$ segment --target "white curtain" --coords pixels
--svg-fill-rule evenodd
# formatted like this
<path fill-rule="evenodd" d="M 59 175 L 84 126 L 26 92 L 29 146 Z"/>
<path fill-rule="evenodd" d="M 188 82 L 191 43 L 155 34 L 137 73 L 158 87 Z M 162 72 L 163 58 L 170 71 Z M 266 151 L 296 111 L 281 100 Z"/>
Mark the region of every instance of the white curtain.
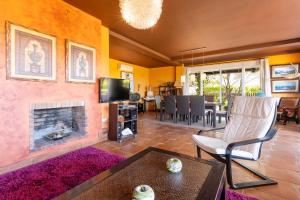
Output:
<path fill-rule="evenodd" d="M 189 73 L 187 68 L 185 66 L 184 68 L 184 73 L 185 79 L 183 89 L 183 95 L 188 95 L 189 94 L 188 89 L 189 91 L 189 76 L 188 78 Z"/>
<path fill-rule="evenodd" d="M 263 79 L 262 81 L 263 91 L 267 97 L 271 97 L 272 96 L 271 87 L 270 69 L 269 60 L 267 58 L 261 60 L 262 64 L 262 70 L 261 70 L 263 73 Z"/>

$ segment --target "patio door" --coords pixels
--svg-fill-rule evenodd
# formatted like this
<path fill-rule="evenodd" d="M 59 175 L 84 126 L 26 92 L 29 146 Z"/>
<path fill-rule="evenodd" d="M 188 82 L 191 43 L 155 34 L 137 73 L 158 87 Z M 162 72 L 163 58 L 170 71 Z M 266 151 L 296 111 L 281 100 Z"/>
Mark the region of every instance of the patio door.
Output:
<path fill-rule="evenodd" d="M 231 69 L 221 70 L 221 75 L 222 79 L 221 84 L 221 96 L 222 96 L 221 100 L 222 106 L 226 107 L 228 103 L 230 96 L 241 96 L 243 93 L 243 89 L 242 68 L 237 68 L 235 69 Z"/>
<path fill-rule="evenodd" d="M 213 100 L 216 102 L 220 102 L 223 108 L 227 106 L 229 97 L 232 96 L 253 96 L 260 91 L 262 87 L 261 80 L 261 70 L 262 66 L 259 60 L 250 61 L 234 63 L 230 63 L 198 67 L 192 67 L 187 70 L 188 90 L 188 94 L 193 95 L 213 95 L 215 99 Z"/>
<path fill-rule="evenodd" d="M 221 87 L 221 78 L 219 69 L 214 71 L 210 71 L 204 72 L 201 73 L 203 89 L 201 90 L 203 91 L 202 94 L 208 96 L 214 96 L 214 101 L 217 102 L 221 102 L 221 97 L 220 93 Z"/>

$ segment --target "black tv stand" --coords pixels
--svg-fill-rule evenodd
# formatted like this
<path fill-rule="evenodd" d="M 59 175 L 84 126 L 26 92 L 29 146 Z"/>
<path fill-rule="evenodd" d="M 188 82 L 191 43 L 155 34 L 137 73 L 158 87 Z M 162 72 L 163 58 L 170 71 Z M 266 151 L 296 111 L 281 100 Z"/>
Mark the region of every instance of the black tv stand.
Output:
<path fill-rule="evenodd" d="M 124 141 L 128 139 L 134 138 L 137 133 L 137 125 L 138 109 L 137 104 L 132 104 L 114 103 L 110 103 L 109 106 L 109 128 L 108 139 L 111 140 L 120 142 Z M 133 134 L 127 135 L 123 135 L 122 132 L 126 128 L 130 129 Z"/>

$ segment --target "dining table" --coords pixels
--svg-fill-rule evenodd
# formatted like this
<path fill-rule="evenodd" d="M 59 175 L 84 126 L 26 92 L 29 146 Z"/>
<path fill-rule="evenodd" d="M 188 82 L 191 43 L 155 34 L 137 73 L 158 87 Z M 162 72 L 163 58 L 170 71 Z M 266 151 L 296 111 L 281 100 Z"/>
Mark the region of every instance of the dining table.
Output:
<path fill-rule="evenodd" d="M 222 104 L 219 102 L 209 102 L 205 101 L 205 109 L 209 109 L 212 110 L 212 125 L 215 129 L 216 125 L 216 119 L 217 115 L 216 117 L 217 107 L 219 107 L 220 108 Z M 161 104 L 160 115 L 160 121 L 163 121 L 163 113 L 165 101 L 163 100 L 161 100 L 160 106 Z"/>

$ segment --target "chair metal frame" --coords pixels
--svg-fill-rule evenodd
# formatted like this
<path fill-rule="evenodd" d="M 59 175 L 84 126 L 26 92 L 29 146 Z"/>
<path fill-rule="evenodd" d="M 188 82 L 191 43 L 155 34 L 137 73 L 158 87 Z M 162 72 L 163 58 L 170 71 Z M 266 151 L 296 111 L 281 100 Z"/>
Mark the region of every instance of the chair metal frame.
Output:
<path fill-rule="evenodd" d="M 233 151 L 235 147 L 249 145 L 249 144 L 253 144 L 260 143 L 258 159 L 257 160 L 260 158 L 261 154 L 262 144 L 267 141 L 271 140 L 275 135 L 278 129 L 274 128 L 274 127 L 276 120 L 277 112 L 275 109 L 275 113 L 273 121 L 267 133 L 264 137 L 260 138 L 252 139 L 236 142 L 231 143 L 227 146 L 225 154 L 214 154 L 206 151 L 202 149 L 197 145 L 197 157 L 201 159 L 201 150 L 207 153 L 214 158 L 219 161 L 225 164 L 226 166 L 226 171 L 227 181 L 231 188 L 234 189 L 239 189 L 255 187 L 262 186 L 279 184 L 274 180 L 273 180 L 259 172 L 233 159 L 239 159 L 256 161 L 254 159 L 250 159 L 242 157 L 232 155 L 232 151 Z M 257 177 L 261 179 L 262 180 L 254 181 L 237 183 L 233 183 L 232 172 L 232 161 L 253 174 Z M 199 130 L 198 135 L 202 134 L 203 132 L 219 130 L 226 128 L 224 127 L 220 128 L 218 128 L 207 130 Z"/>

